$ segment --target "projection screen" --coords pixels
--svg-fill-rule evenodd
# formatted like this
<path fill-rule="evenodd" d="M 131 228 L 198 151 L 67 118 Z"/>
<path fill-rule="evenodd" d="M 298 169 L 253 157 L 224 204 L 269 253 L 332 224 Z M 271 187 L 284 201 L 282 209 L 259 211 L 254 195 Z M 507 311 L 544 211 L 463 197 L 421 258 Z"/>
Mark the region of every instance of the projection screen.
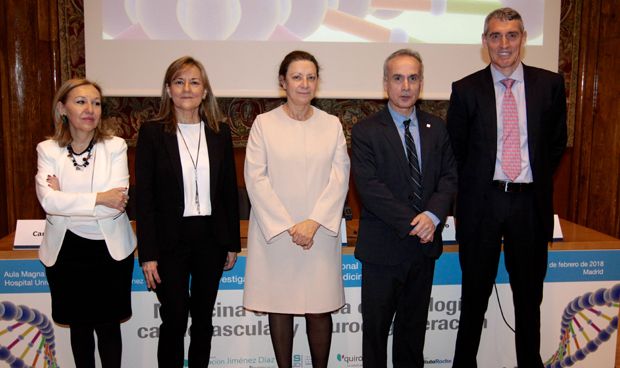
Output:
<path fill-rule="evenodd" d="M 296 49 L 307 50 L 316 56 L 322 68 L 318 98 L 383 98 L 382 67 L 385 57 L 399 48 L 407 47 L 421 52 L 425 67 L 425 81 L 422 97 L 426 99 L 449 99 L 451 83 L 485 66 L 489 60 L 481 46 L 484 18 L 491 10 L 506 6 L 514 7 L 522 14 L 528 35 L 524 63 L 557 71 L 560 15 L 560 0 L 272 0 L 85 0 L 86 77 L 100 82 L 108 96 L 159 96 L 164 72 L 171 61 L 183 55 L 192 55 L 204 63 L 216 95 L 220 97 L 275 97 L 281 94 L 277 82 L 277 67 L 285 54 Z"/>

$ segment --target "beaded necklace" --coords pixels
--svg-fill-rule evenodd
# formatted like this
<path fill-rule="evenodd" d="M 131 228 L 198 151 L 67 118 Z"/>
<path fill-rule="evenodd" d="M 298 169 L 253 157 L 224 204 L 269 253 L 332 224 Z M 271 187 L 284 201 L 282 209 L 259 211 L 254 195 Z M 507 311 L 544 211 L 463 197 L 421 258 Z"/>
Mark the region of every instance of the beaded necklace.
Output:
<path fill-rule="evenodd" d="M 72 160 L 74 168 L 78 171 L 80 171 L 87 167 L 92 156 L 92 152 L 94 145 L 94 140 L 90 140 L 88 147 L 80 153 L 76 153 L 73 149 L 70 143 L 67 146 L 68 153 L 67 156 Z M 81 156 L 85 153 L 87 153 L 86 157 L 82 157 L 82 163 L 77 163 L 75 156 Z"/>

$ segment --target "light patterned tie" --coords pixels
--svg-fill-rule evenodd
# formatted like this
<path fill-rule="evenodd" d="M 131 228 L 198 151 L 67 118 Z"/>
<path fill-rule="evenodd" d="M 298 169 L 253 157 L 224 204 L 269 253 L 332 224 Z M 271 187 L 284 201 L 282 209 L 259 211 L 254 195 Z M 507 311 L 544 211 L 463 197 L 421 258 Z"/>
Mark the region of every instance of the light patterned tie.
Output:
<path fill-rule="evenodd" d="M 505 79 L 500 82 L 506 87 L 502 104 L 503 129 L 502 140 L 503 144 L 502 149 L 501 165 L 503 171 L 512 182 L 518 177 L 521 171 L 521 159 L 520 138 L 518 113 L 516 101 L 512 93 L 511 88 L 514 82 L 514 79 Z"/>

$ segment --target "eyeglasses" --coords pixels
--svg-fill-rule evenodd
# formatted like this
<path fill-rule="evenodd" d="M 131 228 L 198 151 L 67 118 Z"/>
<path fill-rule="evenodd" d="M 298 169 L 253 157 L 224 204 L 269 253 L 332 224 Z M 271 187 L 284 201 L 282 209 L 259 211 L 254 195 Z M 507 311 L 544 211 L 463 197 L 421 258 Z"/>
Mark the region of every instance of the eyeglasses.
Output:
<path fill-rule="evenodd" d="M 492 43 L 497 43 L 501 41 L 504 37 L 508 42 L 514 42 L 518 41 L 521 37 L 521 33 L 519 32 L 509 32 L 505 34 L 497 33 L 499 32 L 495 32 L 486 35 L 487 40 Z"/>

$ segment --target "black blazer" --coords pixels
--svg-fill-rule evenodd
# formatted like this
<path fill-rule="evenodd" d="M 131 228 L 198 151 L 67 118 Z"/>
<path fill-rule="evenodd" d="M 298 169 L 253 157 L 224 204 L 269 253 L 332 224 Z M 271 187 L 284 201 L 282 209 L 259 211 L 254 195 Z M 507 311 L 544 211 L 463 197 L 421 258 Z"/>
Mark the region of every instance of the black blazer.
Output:
<path fill-rule="evenodd" d="M 362 210 L 355 253 L 358 259 L 372 263 L 389 265 L 397 264 L 414 256 L 413 247 L 422 247 L 424 254 L 432 258 L 439 258 L 443 247 L 441 234 L 446 217 L 452 205 L 457 188 L 456 163 L 451 148 L 445 124 L 440 118 L 416 109 L 420 132 L 423 191 L 423 210 L 428 210 L 437 216 L 441 222 L 437 227 L 432 244 L 419 244 L 419 238 L 408 235 L 412 227 L 410 223 L 417 214 L 413 206 L 413 185 L 403 144 L 387 107 L 377 113 L 354 125 L 352 131 L 352 168 L 357 190 L 361 198 Z"/>
<path fill-rule="evenodd" d="M 492 188 L 492 183 L 495 167 L 497 147 L 497 117 L 495 95 L 490 65 L 486 68 L 453 83 L 449 110 L 447 120 L 448 128 L 458 165 L 459 179 L 459 191 L 456 215 L 458 221 L 457 232 L 459 239 L 472 235 L 477 230 L 482 209 L 485 205 L 487 194 Z M 559 163 L 567 142 L 566 111 L 566 99 L 563 79 L 561 75 L 545 70 L 523 65 L 527 116 L 528 149 L 537 205 L 542 217 L 545 234 L 551 241 L 553 229 L 553 174 Z"/>
<path fill-rule="evenodd" d="M 182 170 L 176 134 L 171 134 L 164 131 L 164 124 L 160 122 L 146 122 L 140 128 L 136 153 L 136 180 L 138 249 L 140 262 L 158 260 L 160 251 L 174 247 L 179 243 L 179 230 L 184 210 L 184 198 Z M 219 246 L 231 252 L 240 252 L 240 239 L 237 182 L 230 130 L 228 124 L 220 124 L 220 132 L 216 133 L 205 124 L 205 132 L 209 156 L 210 174 L 210 196 L 212 208 L 212 216 L 215 226 L 216 238 L 205 240 L 211 245 Z"/>

